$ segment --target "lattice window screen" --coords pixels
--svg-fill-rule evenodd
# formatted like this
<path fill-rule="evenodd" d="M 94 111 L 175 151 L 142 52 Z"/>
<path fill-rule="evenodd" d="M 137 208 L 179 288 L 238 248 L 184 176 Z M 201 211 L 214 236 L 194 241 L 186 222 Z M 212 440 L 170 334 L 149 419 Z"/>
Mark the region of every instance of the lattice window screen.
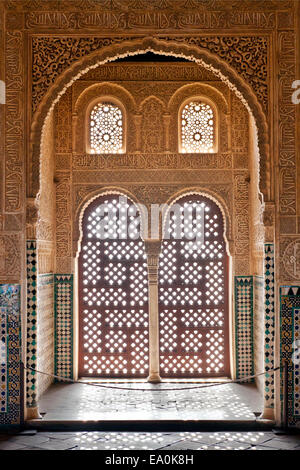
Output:
<path fill-rule="evenodd" d="M 227 292 L 228 281 L 227 264 L 228 260 L 223 233 L 224 228 L 222 215 L 220 210 L 214 202 L 203 196 L 188 196 L 175 203 L 181 207 L 181 212 L 171 215 L 169 221 L 165 226 L 165 238 L 163 242 L 159 266 L 159 304 L 160 326 L 160 371 L 162 377 L 193 377 L 220 376 L 229 374 L 228 339 L 228 299 Z M 198 206 L 202 206 L 201 214 L 196 210 Z"/>
<path fill-rule="evenodd" d="M 144 377 L 148 375 L 149 348 L 148 341 L 148 285 L 146 255 L 143 242 L 138 236 L 138 229 L 140 222 L 140 217 L 136 213 L 134 205 L 128 201 L 120 204 L 118 196 L 107 196 L 99 198 L 90 205 L 85 213 L 83 220 L 83 235 L 82 246 L 79 262 L 80 343 L 79 367 L 81 376 L 118 377 Z M 127 238 L 129 223 L 133 239 Z M 108 209 L 103 213 L 101 209 L 103 202 Z"/>
<path fill-rule="evenodd" d="M 181 148 L 182 152 L 193 153 L 206 153 L 213 152 L 215 145 L 215 118 L 211 106 L 205 103 L 197 101 L 191 101 L 183 107 L 181 114 Z"/>
<path fill-rule="evenodd" d="M 123 153 L 123 114 L 120 108 L 113 103 L 107 102 L 101 102 L 94 106 L 90 114 L 90 147 L 91 153 Z"/>

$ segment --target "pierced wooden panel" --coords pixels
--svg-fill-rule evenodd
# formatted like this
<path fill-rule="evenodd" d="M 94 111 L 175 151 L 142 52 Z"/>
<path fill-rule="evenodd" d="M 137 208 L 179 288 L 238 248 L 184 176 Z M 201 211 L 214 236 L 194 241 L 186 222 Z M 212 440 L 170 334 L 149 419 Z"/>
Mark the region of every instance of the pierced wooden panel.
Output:
<path fill-rule="evenodd" d="M 145 377 L 148 373 L 149 350 L 148 339 L 148 282 L 146 256 L 143 241 L 137 236 L 140 219 L 133 204 L 116 196 L 99 197 L 88 208 L 83 219 L 83 236 L 81 253 L 79 259 L 79 302 L 80 310 L 79 333 L 79 375 L 84 376 L 111 377 Z"/>
<path fill-rule="evenodd" d="M 203 196 L 189 196 L 177 201 L 176 208 L 165 225 L 164 238 L 159 266 L 159 304 L 160 326 L 160 372 L 162 377 L 190 377 L 223 376 L 229 374 L 228 321 L 228 258 L 225 247 L 223 219 L 220 209 L 214 202 Z"/>
<path fill-rule="evenodd" d="M 214 139 L 214 129 L 215 125 L 214 120 L 214 114 L 212 108 L 208 104 L 196 101 L 192 101 L 184 106 L 181 116 L 181 144 L 183 152 L 194 153 L 205 153 L 212 152 L 215 144 Z"/>
<path fill-rule="evenodd" d="M 92 110 L 90 116 L 90 147 L 92 153 L 121 153 L 123 149 L 123 115 L 121 109 L 113 103 L 103 102 L 95 105 Z"/>

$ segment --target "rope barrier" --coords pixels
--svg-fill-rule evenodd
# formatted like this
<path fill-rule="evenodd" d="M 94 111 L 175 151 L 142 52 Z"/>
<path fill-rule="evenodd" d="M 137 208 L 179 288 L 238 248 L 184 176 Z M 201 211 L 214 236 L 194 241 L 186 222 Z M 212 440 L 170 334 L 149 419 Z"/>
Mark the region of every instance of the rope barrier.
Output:
<path fill-rule="evenodd" d="M 275 371 L 281 369 L 281 366 L 276 367 L 260 373 L 243 378 L 234 380 L 230 380 L 225 382 L 220 382 L 190 387 L 172 388 L 137 388 L 107 385 L 106 385 L 84 381 L 75 381 L 75 380 L 48 373 L 29 367 L 24 367 L 25 370 L 29 370 L 63 381 L 74 383 L 87 385 L 105 389 L 111 389 L 122 390 L 137 391 L 156 392 L 171 391 L 192 390 L 197 389 L 208 388 L 218 386 L 231 384 L 244 382 Z"/>

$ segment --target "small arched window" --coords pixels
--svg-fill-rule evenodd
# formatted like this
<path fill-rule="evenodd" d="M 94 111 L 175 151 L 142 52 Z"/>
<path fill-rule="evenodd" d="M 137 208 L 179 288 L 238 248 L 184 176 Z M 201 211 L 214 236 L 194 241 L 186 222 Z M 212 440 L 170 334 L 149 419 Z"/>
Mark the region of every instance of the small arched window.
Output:
<path fill-rule="evenodd" d="M 211 153 L 216 151 L 216 129 L 215 114 L 212 107 L 208 103 L 196 100 L 194 100 L 189 102 L 182 108 L 180 117 L 181 119 L 180 126 L 181 124 L 181 152 L 186 153 Z"/>
<path fill-rule="evenodd" d="M 90 152 L 93 153 L 103 153 L 105 154 L 124 153 L 124 120 L 123 113 L 120 107 L 113 102 L 107 101 L 103 101 L 96 104 L 92 109 L 90 113 L 89 128 Z"/>

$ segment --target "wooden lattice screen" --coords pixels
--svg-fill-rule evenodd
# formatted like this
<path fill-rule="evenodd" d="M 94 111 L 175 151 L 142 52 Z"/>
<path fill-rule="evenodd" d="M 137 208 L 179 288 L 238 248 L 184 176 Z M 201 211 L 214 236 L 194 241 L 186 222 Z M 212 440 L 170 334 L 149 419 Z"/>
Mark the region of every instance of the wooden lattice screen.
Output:
<path fill-rule="evenodd" d="M 79 260 L 79 375 L 84 376 L 111 377 L 146 377 L 148 373 L 149 352 L 148 337 L 148 285 L 146 255 L 143 242 L 139 236 L 135 239 L 128 238 L 128 227 L 135 238 L 139 231 L 140 218 L 133 203 L 127 200 L 120 202 L 119 195 L 101 196 L 91 203 L 83 215 L 83 235 Z M 101 233 L 101 223 L 107 226 L 105 233 Z"/>
<path fill-rule="evenodd" d="M 177 212 L 170 211 L 169 223 L 165 223 L 164 236 L 159 267 L 159 304 L 160 326 L 160 372 L 162 377 L 196 377 L 223 376 L 229 374 L 228 332 L 228 258 L 225 247 L 223 218 L 219 207 L 211 200 L 203 196 L 188 196 L 177 201 Z"/>

